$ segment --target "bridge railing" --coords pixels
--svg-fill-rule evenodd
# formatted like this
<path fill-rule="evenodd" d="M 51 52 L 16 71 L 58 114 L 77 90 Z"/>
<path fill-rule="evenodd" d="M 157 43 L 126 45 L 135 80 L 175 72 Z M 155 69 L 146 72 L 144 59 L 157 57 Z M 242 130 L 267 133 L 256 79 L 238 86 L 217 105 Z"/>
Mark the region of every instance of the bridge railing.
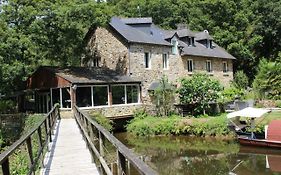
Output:
<path fill-rule="evenodd" d="M 28 166 L 27 174 L 35 174 L 36 168 L 41 157 L 43 161 L 43 154 L 44 150 L 48 145 L 49 142 L 52 142 L 52 132 L 55 126 L 56 121 L 60 118 L 59 107 L 57 104 L 47 115 L 45 115 L 41 122 L 33 128 L 26 134 L 24 135 L 10 146 L 3 152 L 0 155 L 0 164 L 2 168 L 2 174 L 5 175 L 10 175 L 11 169 L 10 164 L 11 166 L 10 160 L 9 162 L 10 159 L 16 151 L 26 151 L 24 150 L 26 149 L 21 147 L 26 145 L 26 147 L 29 160 L 29 164 L 27 165 L 22 165 L 24 166 Z M 37 135 L 37 140 L 38 146 L 34 144 L 33 143 L 35 135 Z M 36 152 L 35 149 L 39 149 Z M 22 163 L 24 162 L 19 162 Z"/>
<path fill-rule="evenodd" d="M 128 148 L 103 127 L 95 121 L 87 114 L 82 111 L 76 106 L 74 108 L 74 115 L 77 122 L 87 143 L 87 144 L 90 149 L 92 153 L 94 153 L 97 158 L 99 163 L 100 163 L 101 167 L 102 174 L 112 175 L 114 174 L 123 175 L 130 174 L 131 165 L 133 166 L 137 173 L 143 175 L 157 175 L 157 173 L 141 160 Z M 108 162 L 106 162 L 105 153 L 105 145 L 106 139 L 112 145 L 113 145 L 116 150 L 116 158 L 115 162 L 117 162 L 117 173 L 112 172 L 114 168 L 112 166 L 110 167 Z M 95 144 L 94 141 L 98 141 L 98 144 Z"/>

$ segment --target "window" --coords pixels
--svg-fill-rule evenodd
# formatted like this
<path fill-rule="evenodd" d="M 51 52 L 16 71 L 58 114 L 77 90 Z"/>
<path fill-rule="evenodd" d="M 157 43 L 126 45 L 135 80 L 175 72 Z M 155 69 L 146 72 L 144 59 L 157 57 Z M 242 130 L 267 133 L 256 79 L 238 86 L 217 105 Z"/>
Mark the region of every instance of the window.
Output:
<path fill-rule="evenodd" d="M 149 52 L 145 52 L 144 54 L 145 68 L 151 68 L 151 57 Z"/>
<path fill-rule="evenodd" d="M 58 89 L 51 89 L 52 100 L 52 104 L 54 107 L 55 104 L 59 104 L 60 106 L 60 88 L 56 88 Z"/>
<path fill-rule="evenodd" d="M 228 72 L 228 65 L 226 61 L 224 61 L 223 64 L 223 71 L 224 73 Z"/>
<path fill-rule="evenodd" d="M 192 59 L 188 59 L 187 62 L 187 68 L 188 72 L 193 72 L 193 60 Z"/>
<path fill-rule="evenodd" d="M 92 97 L 91 87 L 77 87 L 76 92 L 76 103 L 78 107 L 91 107 L 92 105 L 92 100 L 91 95 Z"/>
<path fill-rule="evenodd" d="M 194 37 L 188 37 L 188 46 L 194 46 L 194 41 L 195 43 Z"/>
<path fill-rule="evenodd" d="M 212 67 L 211 60 L 207 60 L 206 63 L 206 71 L 208 72 L 212 72 Z"/>
<path fill-rule="evenodd" d="M 130 103 L 138 103 L 139 101 L 139 86 L 137 85 L 126 85 L 127 101 L 128 105 Z"/>
<path fill-rule="evenodd" d="M 93 65 L 91 66 L 95 67 L 99 67 L 99 59 L 98 58 L 94 58 L 93 61 Z"/>
<path fill-rule="evenodd" d="M 125 86 L 123 85 L 119 85 L 121 86 L 112 86 L 112 104 L 125 104 Z"/>
<path fill-rule="evenodd" d="M 172 45 L 172 54 L 177 54 L 177 40 L 176 39 L 172 39 L 171 43 Z"/>
<path fill-rule="evenodd" d="M 168 54 L 164 53 L 162 56 L 163 62 L 163 69 L 168 69 Z"/>
<path fill-rule="evenodd" d="M 103 106 L 108 105 L 108 86 L 94 86 L 93 89 L 93 96 L 94 106 Z"/>
<path fill-rule="evenodd" d="M 61 88 L 61 97 L 62 95 L 61 100 L 62 98 L 61 104 L 62 108 L 71 108 L 70 92 L 70 88 Z"/>

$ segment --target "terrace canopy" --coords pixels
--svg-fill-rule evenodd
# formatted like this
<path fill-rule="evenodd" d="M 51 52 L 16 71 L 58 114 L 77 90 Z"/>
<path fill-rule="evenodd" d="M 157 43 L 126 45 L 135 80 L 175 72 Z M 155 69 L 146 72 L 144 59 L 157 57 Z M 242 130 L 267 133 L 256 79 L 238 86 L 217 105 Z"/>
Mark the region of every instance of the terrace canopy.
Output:
<path fill-rule="evenodd" d="M 258 108 L 248 107 L 246 108 L 245 108 L 239 111 L 237 111 L 227 114 L 227 117 L 228 119 L 237 117 L 241 117 L 256 118 L 262 117 L 263 115 L 271 111 L 269 110 Z"/>

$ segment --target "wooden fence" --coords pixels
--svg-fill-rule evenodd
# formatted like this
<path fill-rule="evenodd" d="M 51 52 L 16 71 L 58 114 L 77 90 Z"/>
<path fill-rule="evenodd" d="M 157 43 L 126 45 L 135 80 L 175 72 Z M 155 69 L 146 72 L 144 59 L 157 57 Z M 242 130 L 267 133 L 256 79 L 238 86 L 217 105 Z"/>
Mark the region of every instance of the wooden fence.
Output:
<path fill-rule="evenodd" d="M 97 158 L 101 166 L 101 174 L 113 175 L 114 174 L 122 175 L 126 174 L 130 174 L 130 170 L 132 165 L 136 169 L 137 173 L 143 175 L 157 175 L 157 173 L 141 160 L 129 149 L 117 139 L 108 131 L 100 125 L 89 116 L 83 112 L 76 106 L 74 108 L 74 115 L 77 122 L 87 143 L 87 144 L 91 151 Z M 115 156 L 117 160 L 114 160 L 114 162 L 117 162 L 117 173 L 113 173 L 113 167 L 110 167 L 108 162 L 106 162 L 105 155 L 105 143 L 106 141 L 113 145 L 116 150 L 116 156 Z M 97 140 L 98 144 L 93 143 Z"/>
<path fill-rule="evenodd" d="M 56 105 L 44 118 L 41 122 L 18 140 L 14 143 L 6 150 L 0 154 L 0 163 L 2 167 L 2 171 L 3 175 L 10 175 L 10 164 L 9 159 L 13 154 L 17 150 L 25 143 L 26 143 L 27 150 L 29 159 L 28 172 L 27 174 L 35 174 L 36 168 L 41 157 L 43 161 L 43 153 L 45 148 L 47 147 L 48 143 L 52 141 L 52 132 L 55 126 L 56 121 L 60 118 L 59 110 L 59 106 Z M 35 149 L 32 143 L 32 139 L 30 138 L 36 134 L 38 134 L 38 139 L 39 147 L 36 155 L 32 155 L 34 154 L 34 149 Z"/>

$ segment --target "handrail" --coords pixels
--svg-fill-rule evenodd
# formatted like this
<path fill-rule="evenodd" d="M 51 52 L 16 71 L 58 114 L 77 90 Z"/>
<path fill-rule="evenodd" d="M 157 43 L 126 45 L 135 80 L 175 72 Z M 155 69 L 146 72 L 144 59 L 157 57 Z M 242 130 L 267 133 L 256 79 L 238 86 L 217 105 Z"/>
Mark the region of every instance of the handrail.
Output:
<path fill-rule="evenodd" d="M 57 105 L 56 104 L 46 116 L 44 116 L 44 119 L 27 133 L 27 134 L 23 135 L 20 139 L 15 142 L 6 150 L 0 154 L 0 163 L 2 167 L 2 171 L 3 175 L 10 175 L 9 158 L 18 148 L 26 142 L 29 158 L 30 163 L 29 167 L 29 171 L 28 174 L 31 174 L 35 172 L 35 168 L 39 160 L 43 153 L 44 149 L 47 145 L 48 143 L 48 139 L 51 143 L 52 139 L 52 131 L 54 128 L 56 122 L 60 117 L 59 110 L 59 106 Z M 36 132 L 38 133 L 39 141 L 39 149 L 38 153 L 34 159 L 34 157 L 32 149 L 32 145 L 31 136 Z M 45 132 L 46 134 L 46 138 L 44 142 L 43 142 L 41 126 L 44 125 Z"/>
<path fill-rule="evenodd" d="M 94 152 L 96 156 L 99 160 L 102 167 L 102 171 L 108 175 L 112 175 L 113 173 L 112 171 L 107 164 L 104 158 L 104 152 L 103 148 L 104 138 L 105 138 L 116 148 L 117 152 L 117 165 L 118 175 L 125 174 L 126 170 L 129 171 L 130 167 L 128 166 L 132 165 L 137 170 L 139 174 L 144 175 L 157 175 L 158 173 L 156 172 L 141 160 L 128 148 L 103 127 L 82 111 L 75 105 L 74 108 L 74 115 L 77 122 L 87 143 L 92 151 Z M 96 146 L 92 142 L 91 140 L 91 136 L 93 135 L 93 130 L 95 127 L 98 131 L 99 146 L 97 150 Z M 126 159 L 128 162 L 127 166 L 126 164 Z"/>

